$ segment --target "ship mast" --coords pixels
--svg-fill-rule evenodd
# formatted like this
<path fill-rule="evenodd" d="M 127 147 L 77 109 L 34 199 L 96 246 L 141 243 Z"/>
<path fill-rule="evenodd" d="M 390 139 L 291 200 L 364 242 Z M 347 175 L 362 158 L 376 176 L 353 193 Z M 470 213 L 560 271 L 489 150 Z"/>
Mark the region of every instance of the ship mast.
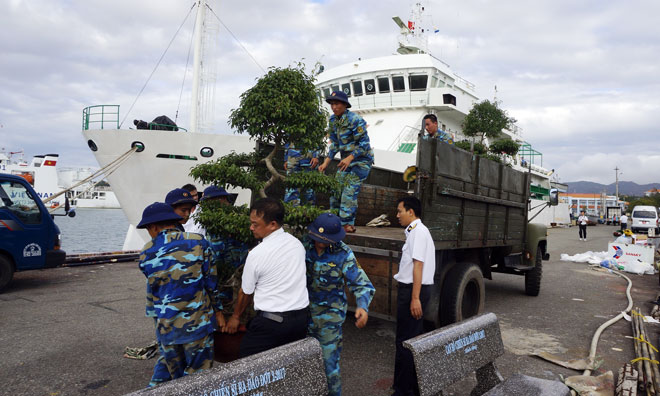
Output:
<path fill-rule="evenodd" d="M 203 29 L 206 13 L 206 0 L 197 0 L 197 13 L 194 31 L 194 50 L 193 73 L 192 89 L 191 108 L 189 131 L 194 133 L 199 131 L 199 116 L 201 75 L 202 49 Z"/>
<path fill-rule="evenodd" d="M 421 54 L 428 53 L 428 29 L 425 23 L 424 17 L 425 7 L 421 2 L 416 2 L 412 10 L 410 18 L 406 25 L 399 16 L 393 17 L 394 22 L 399 26 L 400 30 L 399 47 L 397 50 L 400 54 Z"/>

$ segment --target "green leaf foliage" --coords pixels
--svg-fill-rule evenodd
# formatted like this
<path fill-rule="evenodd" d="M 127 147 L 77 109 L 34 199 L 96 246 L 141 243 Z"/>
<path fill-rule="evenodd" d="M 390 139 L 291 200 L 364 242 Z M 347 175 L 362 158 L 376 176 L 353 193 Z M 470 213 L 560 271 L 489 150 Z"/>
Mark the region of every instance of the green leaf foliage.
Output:
<path fill-rule="evenodd" d="M 300 238 L 306 233 L 306 227 L 310 224 L 322 213 L 333 212 L 329 210 L 321 208 L 317 206 L 307 204 L 299 206 L 294 206 L 288 203 L 285 203 L 285 214 L 284 223 L 288 225 L 289 231 L 294 235 Z"/>
<path fill-rule="evenodd" d="M 310 189 L 314 190 L 317 193 L 337 193 L 342 187 L 338 181 L 333 177 L 317 172 L 296 172 L 298 173 L 293 173 L 286 177 L 284 184 L 285 188 L 299 188 L 303 191 Z"/>
<path fill-rule="evenodd" d="M 323 141 L 327 124 L 327 114 L 320 106 L 320 99 L 314 85 L 314 77 L 306 73 L 301 63 L 294 67 L 280 68 L 270 68 L 266 75 L 260 78 L 254 86 L 242 94 L 239 108 L 232 110 L 229 120 L 230 125 L 239 133 L 247 133 L 252 138 L 259 141 L 275 143 L 281 146 L 288 142 L 295 142 L 296 147 L 303 150 L 314 150 L 323 146 Z"/>
<path fill-rule="evenodd" d="M 468 140 L 464 140 L 453 143 L 455 146 L 469 152 L 471 151 L 471 142 Z M 474 146 L 473 144 L 475 154 L 480 155 L 486 154 L 487 150 L 486 146 L 483 144 L 478 142 L 474 142 Z"/>
<path fill-rule="evenodd" d="M 463 121 L 463 134 L 470 137 L 479 137 L 482 142 L 485 137 L 492 138 L 498 137 L 503 129 L 509 129 L 515 121 L 513 118 L 509 118 L 506 112 L 498 107 L 498 103 L 485 100 L 475 104 Z"/>
<path fill-rule="evenodd" d="M 496 154 L 504 154 L 508 155 L 513 156 L 517 153 L 520 147 L 520 144 L 512 140 L 513 139 L 502 139 L 491 142 L 489 148 L 489 152 Z"/>
<path fill-rule="evenodd" d="M 216 235 L 228 236 L 243 242 L 252 242 L 254 238 L 250 229 L 249 208 L 245 205 L 240 206 L 224 205 L 220 202 L 216 200 L 205 200 L 200 203 L 202 209 L 198 215 L 198 220 L 206 229 L 209 234 Z"/>
<path fill-rule="evenodd" d="M 231 153 L 217 160 L 198 165 L 191 170 L 190 175 L 195 179 L 205 184 L 213 184 L 225 187 L 240 187 L 256 191 L 263 187 L 264 184 L 263 177 L 258 177 L 264 173 L 265 166 L 261 165 L 259 157 L 256 153 L 244 154 Z M 257 171 L 259 167 L 263 167 L 262 172 Z"/>

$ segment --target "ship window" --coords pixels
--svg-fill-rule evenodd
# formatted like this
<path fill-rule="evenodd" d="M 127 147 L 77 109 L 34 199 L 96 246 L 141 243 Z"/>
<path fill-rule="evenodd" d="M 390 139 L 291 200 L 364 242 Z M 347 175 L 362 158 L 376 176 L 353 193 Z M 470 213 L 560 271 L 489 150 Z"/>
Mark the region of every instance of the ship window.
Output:
<path fill-rule="evenodd" d="M 431 84 L 431 88 L 434 88 L 438 86 L 438 78 L 436 76 L 432 76 Z"/>
<path fill-rule="evenodd" d="M 352 82 L 353 88 L 354 96 L 361 96 L 363 93 L 362 82 L 360 81 L 354 81 Z"/>
<path fill-rule="evenodd" d="M 350 85 L 349 83 L 344 83 L 346 84 L 342 84 L 341 88 L 344 93 L 349 97 L 351 96 L 351 92 Z"/>
<path fill-rule="evenodd" d="M 340 89 L 339 90 L 339 85 L 332 85 L 331 88 L 333 92 L 335 91 L 339 91 Z"/>
<path fill-rule="evenodd" d="M 328 98 L 330 96 L 331 92 L 329 88 L 323 88 L 323 92 L 324 98 Z"/>
<path fill-rule="evenodd" d="M 88 143 L 88 147 L 89 147 L 91 151 L 95 152 L 99 149 L 98 148 L 94 141 L 90 139 L 87 143 Z"/>
<path fill-rule="evenodd" d="M 451 104 L 455 106 L 456 106 L 456 97 L 450 94 L 443 94 L 443 103 L 446 104 Z"/>
<path fill-rule="evenodd" d="M 393 76 L 392 79 L 392 87 L 394 92 L 401 92 L 405 91 L 405 86 L 404 77 L 402 76 Z"/>
<path fill-rule="evenodd" d="M 387 77 L 378 77 L 378 89 L 380 93 L 386 93 L 390 91 L 389 84 L 389 78 Z"/>
<path fill-rule="evenodd" d="M 410 90 L 413 91 L 420 91 L 425 90 L 427 85 L 428 77 L 427 75 L 410 75 L 409 78 L 409 82 Z"/>
<path fill-rule="evenodd" d="M 26 187 L 20 183 L 9 181 L 4 181 L 0 183 L 0 197 L 2 204 L 2 210 L 7 209 L 21 222 L 28 225 L 41 224 L 42 220 L 42 215 L 39 207 L 34 197 Z"/>
<path fill-rule="evenodd" d="M 186 160 L 190 160 L 197 161 L 197 157 L 193 156 L 182 155 L 170 154 L 164 154 L 160 153 L 162 154 L 157 154 L 156 158 L 175 159 Z"/>
<path fill-rule="evenodd" d="M 214 152 L 214 150 L 210 147 L 203 147 L 200 151 L 200 155 L 203 157 L 207 158 L 213 156 Z"/>
<path fill-rule="evenodd" d="M 368 79 L 364 81 L 366 94 L 368 95 L 375 94 L 376 92 L 375 84 L 375 80 L 373 79 Z"/>

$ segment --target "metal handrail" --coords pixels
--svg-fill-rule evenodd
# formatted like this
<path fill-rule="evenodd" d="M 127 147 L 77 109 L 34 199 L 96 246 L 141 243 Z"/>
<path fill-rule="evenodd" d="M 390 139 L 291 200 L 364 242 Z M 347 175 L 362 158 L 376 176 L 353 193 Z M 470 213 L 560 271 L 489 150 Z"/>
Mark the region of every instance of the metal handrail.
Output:
<path fill-rule="evenodd" d="M 93 106 L 90 106 L 83 109 L 82 130 L 90 130 L 90 124 L 100 124 L 100 129 L 106 129 L 106 124 L 114 124 L 115 129 L 119 129 L 119 105 L 97 105 Z M 101 111 L 95 111 L 99 109 Z"/>

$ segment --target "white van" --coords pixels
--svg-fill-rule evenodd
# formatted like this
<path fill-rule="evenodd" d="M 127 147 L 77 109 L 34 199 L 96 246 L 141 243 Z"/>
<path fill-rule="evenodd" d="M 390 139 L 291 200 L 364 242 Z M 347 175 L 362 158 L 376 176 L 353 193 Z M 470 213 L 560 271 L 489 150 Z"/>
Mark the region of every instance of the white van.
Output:
<path fill-rule="evenodd" d="M 660 221 L 657 209 L 652 206 L 636 206 L 632 212 L 630 223 L 630 228 L 634 233 L 636 230 L 649 232 L 647 231 L 651 228 L 655 228 L 656 234 L 658 234 L 660 230 Z"/>

